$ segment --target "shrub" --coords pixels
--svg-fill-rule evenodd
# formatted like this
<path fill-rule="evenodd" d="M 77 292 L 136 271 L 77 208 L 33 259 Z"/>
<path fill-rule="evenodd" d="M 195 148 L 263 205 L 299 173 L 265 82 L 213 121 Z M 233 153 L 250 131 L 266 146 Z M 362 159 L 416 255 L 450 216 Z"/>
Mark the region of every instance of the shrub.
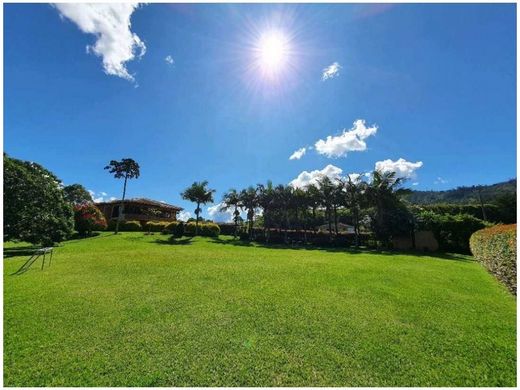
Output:
<path fill-rule="evenodd" d="M 190 236 L 195 236 L 196 234 L 196 226 L 195 222 L 187 222 L 184 227 L 184 234 Z M 201 224 L 202 223 L 199 223 L 199 229 Z"/>
<path fill-rule="evenodd" d="M 168 224 L 168 222 L 156 221 L 148 221 L 145 225 L 144 229 L 149 232 L 161 232 L 165 229 Z"/>
<path fill-rule="evenodd" d="M 132 220 L 134 221 L 123 221 L 125 220 L 121 221 L 119 227 L 119 231 L 142 231 L 143 229 L 141 223 L 138 221 Z M 111 231 L 115 231 L 117 220 L 113 219 L 108 223 L 107 230 Z"/>
<path fill-rule="evenodd" d="M 203 223 L 199 222 L 199 235 L 203 236 L 212 237 L 217 237 L 220 233 L 220 229 L 217 224 L 213 223 Z M 185 224 L 184 230 L 184 234 L 191 236 L 196 236 L 196 226 L 195 222 L 189 222 Z"/>
<path fill-rule="evenodd" d="M 471 251 L 476 259 L 491 273 L 509 289 L 512 293 L 516 295 L 516 261 L 517 257 L 516 248 L 516 224 L 511 225 L 499 225 L 477 231 L 471 236 L 470 241 Z"/>
<path fill-rule="evenodd" d="M 211 237 L 218 237 L 220 233 L 220 228 L 217 224 L 213 223 L 205 223 L 200 226 L 200 233 L 202 236 Z"/>
<path fill-rule="evenodd" d="M 417 216 L 417 230 L 431 230 L 438 242 L 441 250 L 470 254 L 469 241 L 471 234 L 490 225 L 485 222 L 468 214 L 448 215 L 450 214 L 438 214 L 431 211 L 422 211 Z"/>
<path fill-rule="evenodd" d="M 90 203 L 86 203 L 84 204 L 79 204 L 74 206 L 74 214 L 75 228 L 79 233 L 81 235 L 91 235 L 92 231 L 97 230 L 106 230 L 107 224 L 104 216 L 98 208 L 94 204 Z"/>
<path fill-rule="evenodd" d="M 235 226 L 234 224 L 224 223 L 220 223 L 222 224 L 218 224 L 218 225 L 220 229 L 220 233 L 226 235 L 234 235 L 235 233 Z M 240 224 L 238 227 L 239 231 L 240 231 Z"/>
<path fill-rule="evenodd" d="M 184 233 L 184 223 L 181 221 L 176 221 L 168 223 L 165 227 L 164 226 L 163 232 L 168 234 L 172 234 L 175 237 L 181 237 Z"/>
<path fill-rule="evenodd" d="M 142 229 L 142 227 L 139 221 L 121 221 L 119 228 L 120 231 L 141 231 Z M 115 228 L 115 224 L 114 222 L 114 226 Z"/>

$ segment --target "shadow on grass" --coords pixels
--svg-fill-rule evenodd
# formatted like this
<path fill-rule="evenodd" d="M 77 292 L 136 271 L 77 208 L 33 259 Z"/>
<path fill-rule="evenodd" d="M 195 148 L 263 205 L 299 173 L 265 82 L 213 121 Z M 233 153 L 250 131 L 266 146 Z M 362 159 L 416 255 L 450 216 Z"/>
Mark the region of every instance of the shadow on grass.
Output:
<path fill-rule="evenodd" d="M 190 245 L 193 243 L 191 242 L 193 237 L 176 238 L 172 236 L 168 238 L 159 238 L 152 242 L 153 243 L 163 245 Z"/>
<path fill-rule="evenodd" d="M 218 244 L 246 247 L 256 247 L 270 249 L 287 249 L 296 250 L 319 251 L 324 251 L 334 253 L 361 254 L 374 254 L 386 256 L 394 256 L 398 255 L 403 256 L 426 257 L 434 258 L 438 259 L 465 262 L 473 262 L 469 255 L 435 252 L 426 252 L 414 250 L 405 251 L 389 250 L 385 250 L 363 247 L 357 248 L 351 247 L 318 245 L 301 243 L 285 244 L 274 243 L 272 244 L 257 242 L 251 242 L 238 239 L 230 239 L 212 238 L 211 242 Z"/>
<path fill-rule="evenodd" d="M 31 256 L 36 250 L 41 248 L 41 246 L 27 245 L 28 246 L 24 246 L 13 248 L 4 248 L 3 255 L 3 259 L 7 258 L 23 256 Z"/>

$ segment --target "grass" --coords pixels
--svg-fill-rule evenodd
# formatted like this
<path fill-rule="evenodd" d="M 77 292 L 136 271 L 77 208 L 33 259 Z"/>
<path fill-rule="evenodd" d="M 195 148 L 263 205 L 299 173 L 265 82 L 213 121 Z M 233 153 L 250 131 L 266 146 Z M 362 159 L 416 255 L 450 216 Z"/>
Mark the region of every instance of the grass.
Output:
<path fill-rule="evenodd" d="M 4 385 L 12 386 L 516 386 L 516 300 L 478 264 L 468 257 L 378 253 L 274 248 L 238 245 L 230 237 L 216 240 L 200 238 L 171 241 L 166 236 L 125 233 L 116 236 L 104 233 L 94 238 L 67 242 L 55 251 L 52 266 L 41 271 L 39 262 L 23 275 L 11 276 L 25 261 L 25 256 L 5 257 L 4 262 Z"/>

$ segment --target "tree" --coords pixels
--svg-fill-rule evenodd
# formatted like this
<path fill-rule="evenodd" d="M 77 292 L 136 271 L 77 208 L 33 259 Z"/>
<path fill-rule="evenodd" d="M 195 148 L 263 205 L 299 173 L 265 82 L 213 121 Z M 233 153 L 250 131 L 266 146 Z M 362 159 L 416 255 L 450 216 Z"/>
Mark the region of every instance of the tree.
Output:
<path fill-rule="evenodd" d="M 129 158 L 125 158 L 120 161 L 112 160 L 110 162 L 104 169 L 109 170 L 109 173 L 112 173 L 117 180 L 123 178 L 124 180 L 123 192 L 114 234 L 118 234 L 120 222 L 123 216 L 124 210 L 124 202 L 126 193 L 127 181 L 128 179 L 137 178 L 140 176 L 140 168 L 137 162 Z"/>
<path fill-rule="evenodd" d="M 258 204 L 263 210 L 263 218 L 264 236 L 267 242 L 269 242 L 270 234 L 270 230 L 272 226 L 273 221 L 273 217 L 272 212 L 275 206 L 275 190 L 271 181 L 269 180 L 266 185 L 260 184 L 257 185 L 257 200 Z"/>
<path fill-rule="evenodd" d="M 322 176 L 318 181 L 318 188 L 320 193 L 321 203 L 325 210 L 327 218 L 329 230 L 329 237 L 332 241 L 332 210 L 333 204 L 335 200 L 336 194 L 335 195 L 336 187 L 330 178 L 326 176 Z"/>
<path fill-rule="evenodd" d="M 74 223 L 72 206 L 66 201 L 60 180 L 52 173 L 37 163 L 10 158 L 4 152 L 4 240 L 21 240 L 36 244 L 41 244 L 49 246 L 56 242 L 60 242 L 68 238 L 73 232 Z"/>
<path fill-rule="evenodd" d="M 63 187 L 63 190 L 66 198 L 71 204 L 76 205 L 87 203 L 92 203 L 93 201 L 91 194 L 80 184 L 74 184 Z"/>
<path fill-rule="evenodd" d="M 240 193 L 240 199 L 243 206 L 247 211 L 248 229 L 249 239 L 251 240 L 253 237 L 253 223 L 255 212 L 255 210 L 258 206 L 258 201 L 257 192 L 256 188 L 251 186 L 246 189 L 243 189 Z"/>
<path fill-rule="evenodd" d="M 198 235 L 199 219 L 200 214 L 202 210 L 200 207 L 201 203 L 203 205 L 214 202 L 213 196 L 215 189 L 207 189 L 208 181 L 203 181 L 199 182 L 195 182 L 189 187 L 184 190 L 181 194 L 183 199 L 188 200 L 197 204 L 197 208 L 195 209 L 196 219 L 196 235 Z"/>
<path fill-rule="evenodd" d="M 355 246 L 359 247 L 360 225 L 361 218 L 360 216 L 362 208 L 365 202 L 363 197 L 365 193 L 366 189 L 366 183 L 358 179 L 353 179 L 349 174 L 345 181 L 341 181 L 342 184 L 345 190 L 345 204 L 350 210 L 352 214 L 352 221 L 354 229 L 355 239 Z"/>
<path fill-rule="evenodd" d="M 281 224 L 284 228 L 284 241 L 287 242 L 287 231 L 290 225 L 289 216 L 289 212 L 293 205 L 293 187 L 280 184 L 275 187 L 275 195 L 276 203 L 279 209 L 280 213 L 282 217 Z"/>
<path fill-rule="evenodd" d="M 387 246 L 390 238 L 394 234 L 401 233 L 408 228 L 411 222 L 406 209 L 396 194 L 396 192 L 403 183 L 403 179 L 396 176 L 396 172 L 383 172 L 375 170 L 372 174 L 372 180 L 368 185 L 366 191 L 367 199 L 373 208 L 372 223 L 372 229 L 375 234 L 377 239 Z"/>
<path fill-rule="evenodd" d="M 233 219 L 235 226 L 234 236 L 236 239 L 238 228 L 239 222 L 241 218 L 239 209 L 241 206 L 240 195 L 235 189 L 231 189 L 226 193 L 224 194 L 222 202 L 223 206 L 220 209 L 220 211 L 226 211 L 233 208 Z"/>
<path fill-rule="evenodd" d="M 311 184 L 306 187 L 307 202 L 312 211 L 312 222 L 313 230 L 316 234 L 316 227 L 318 223 L 317 210 L 321 203 L 321 194 L 319 189 L 315 184 Z"/>
<path fill-rule="evenodd" d="M 94 230 L 103 230 L 107 228 L 107 223 L 104 216 L 98 208 L 92 203 L 83 203 L 74 205 L 74 214 L 75 228 L 81 236 L 90 236 Z"/>

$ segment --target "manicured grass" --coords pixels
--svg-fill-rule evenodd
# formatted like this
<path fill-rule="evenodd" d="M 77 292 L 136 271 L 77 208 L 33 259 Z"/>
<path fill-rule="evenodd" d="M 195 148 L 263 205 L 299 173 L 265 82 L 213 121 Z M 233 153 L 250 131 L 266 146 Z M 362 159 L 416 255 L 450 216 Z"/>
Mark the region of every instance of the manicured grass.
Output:
<path fill-rule="evenodd" d="M 438 386 L 516 386 L 516 300 L 478 264 L 467 257 L 447 256 L 443 257 L 277 248 L 235 245 L 232 239 L 182 239 L 173 244 L 166 236 L 127 232 L 117 236 L 104 233 L 98 237 L 68 242 L 56 250 L 52 266 L 41 271 L 38 263 L 24 275 L 12 276 L 27 257 L 4 258 L 4 385 L 9 386 Z"/>

